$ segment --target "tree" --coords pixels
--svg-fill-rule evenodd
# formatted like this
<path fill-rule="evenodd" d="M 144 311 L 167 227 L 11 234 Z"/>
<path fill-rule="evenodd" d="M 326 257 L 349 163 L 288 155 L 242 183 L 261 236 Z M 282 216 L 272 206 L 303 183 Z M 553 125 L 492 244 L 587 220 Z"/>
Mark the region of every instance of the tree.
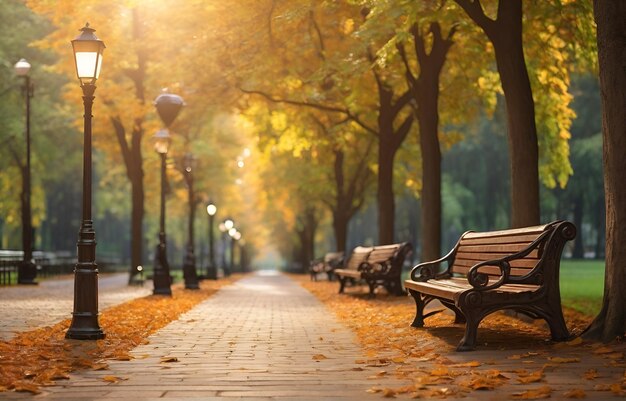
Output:
<path fill-rule="evenodd" d="M 509 150 L 511 161 L 511 227 L 519 227 L 536 225 L 540 223 L 539 203 L 539 156 L 534 104 L 529 77 L 524 56 L 522 37 L 522 0 L 498 0 L 497 19 L 492 19 L 487 16 L 479 0 L 455 0 L 485 33 L 493 45 L 497 66 L 501 81 L 507 107 L 507 129 L 509 137 Z"/>
<path fill-rule="evenodd" d="M 623 184 L 623 175 L 626 170 L 626 122 L 623 117 L 626 109 L 626 71 L 624 67 L 624 54 L 626 54 L 626 4 L 620 1 L 612 1 L 594 0 L 594 13 L 597 26 L 597 38 L 600 84 L 602 96 L 602 122 L 604 178 L 606 205 L 606 258 L 605 285 L 602 309 L 584 334 L 586 338 L 610 341 L 618 337 L 622 338 L 626 333 L 626 248 L 624 244 L 626 240 L 626 188 Z"/>

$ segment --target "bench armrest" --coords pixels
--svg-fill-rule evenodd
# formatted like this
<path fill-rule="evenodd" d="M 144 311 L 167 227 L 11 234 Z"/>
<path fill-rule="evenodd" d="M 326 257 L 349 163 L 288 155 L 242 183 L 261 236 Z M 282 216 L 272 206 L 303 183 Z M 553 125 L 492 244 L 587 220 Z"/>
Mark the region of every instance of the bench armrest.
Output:
<path fill-rule="evenodd" d="M 469 284 L 473 286 L 476 289 L 482 291 L 493 289 L 499 287 L 508 281 L 510 274 L 510 264 L 504 259 L 492 260 L 479 263 L 473 266 L 469 271 L 467 276 Z M 499 280 L 489 286 L 489 275 L 484 273 L 480 273 L 479 269 L 485 266 L 495 266 L 500 268 L 501 274 Z"/>
<path fill-rule="evenodd" d="M 545 241 L 550 232 L 548 231 L 542 234 L 524 249 L 518 252 L 499 259 L 481 262 L 471 267 L 467 275 L 468 281 L 475 289 L 482 291 L 493 289 L 507 283 L 522 283 L 524 278 L 510 277 L 510 261 L 523 258 Z M 489 274 L 479 272 L 480 268 L 485 266 L 494 266 L 500 268 L 500 278 L 494 283 L 489 286 Z M 531 275 L 543 264 L 539 261 L 539 265 L 529 273 L 526 277 Z"/>
<path fill-rule="evenodd" d="M 412 268 L 410 275 L 411 280 L 416 281 L 426 281 L 430 279 L 441 278 L 449 277 L 450 275 L 449 268 L 450 270 L 450 262 L 453 258 L 456 248 L 456 247 L 445 256 L 439 259 L 432 261 L 424 262 L 419 264 Z M 443 262 L 447 262 L 447 266 L 444 271 L 440 272 L 436 271 L 436 266 Z"/>

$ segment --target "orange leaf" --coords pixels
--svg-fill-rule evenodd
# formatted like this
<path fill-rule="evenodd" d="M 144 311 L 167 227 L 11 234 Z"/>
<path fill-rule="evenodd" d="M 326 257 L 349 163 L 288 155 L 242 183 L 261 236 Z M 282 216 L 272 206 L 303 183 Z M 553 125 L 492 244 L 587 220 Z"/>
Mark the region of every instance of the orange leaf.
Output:
<path fill-rule="evenodd" d="M 582 389 L 574 389 L 567 391 L 562 395 L 567 398 L 572 398 L 579 399 L 586 398 L 586 394 L 584 390 Z"/>
<path fill-rule="evenodd" d="M 314 354 L 312 358 L 313 360 L 318 361 L 328 359 L 325 355 L 321 354 Z"/>
<path fill-rule="evenodd" d="M 516 399 L 525 399 L 529 400 L 540 399 L 550 398 L 552 392 L 551 388 L 547 386 L 544 386 L 539 388 L 525 391 L 512 394 L 511 398 Z"/>
<path fill-rule="evenodd" d="M 161 363 L 180 362 L 179 361 L 178 359 L 179 358 L 170 356 L 171 357 L 162 357 L 160 360 Z"/>
<path fill-rule="evenodd" d="M 115 383 L 123 379 L 120 379 L 122 378 L 115 376 L 111 375 L 107 375 L 103 377 L 102 376 L 102 380 L 106 382 Z"/>
<path fill-rule="evenodd" d="M 561 357 L 548 357 L 548 358 L 551 362 L 558 363 L 575 363 L 580 362 L 580 358 L 574 357 L 569 358 Z"/>
<path fill-rule="evenodd" d="M 587 379 L 588 380 L 593 380 L 600 376 L 599 375 L 596 369 L 589 369 L 584 373 L 583 378 Z"/>
<path fill-rule="evenodd" d="M 481 366 L 481 362 L 475 361 L 470 361 L 468 362 L 462 363 L 453 365 L 451 366 L 458 367 L 477 367 Z"/>
<path fill-rule="evenodd" d="M 42 392 L 39 390 L 39 386 L 35 385 L 36 384 L 23 383 L 19 383 L 14 386 L 14 391 L 19 392 L 28 392 L 34 394 L 39 394 Z"/>
<path fill-rule="evenodd" d="M 525 375 L 518 377 L 517 381 L 520 383 L 527 384 L 541 381 L 544 377 L 544 375 L 543 370 L 538 370 L 540 371 L 533 372 L 527 375 Z"/>

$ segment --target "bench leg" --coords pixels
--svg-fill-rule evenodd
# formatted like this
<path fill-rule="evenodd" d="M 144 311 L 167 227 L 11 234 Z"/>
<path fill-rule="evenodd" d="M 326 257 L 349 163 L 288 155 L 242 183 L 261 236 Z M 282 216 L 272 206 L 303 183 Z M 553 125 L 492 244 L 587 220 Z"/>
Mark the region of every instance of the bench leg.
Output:
<path fill-rule="evenodd" d="M 339 294 L 345 293 L 344 292 L 345 286 L 347 278 L 338 276 L 339 282 L 340 283 Z"/>
<path fill-rule="evenodd" d="M 413 298 L 415 302 L 416 306 L 416 315 L 411 325 L 413 327 L 424 327 L 424 315 L 423 313 L 426 303 L 419 292 L 409 289 L 409 292 Z"/>
<path fill-rule="evenodd" d="M 551 305 L 545 304 L 543 307 L 539 307 L 536 312 L 538 315 L 545 319 L 549 326 L 551 333 L 551 337 L 553 341 L 565 341 L 570 339 L 570 334 L 567 328 L 560 305 Z"/>
<path fill-rule="evenodd" d="M 367 282 L 369 289 L 369 297 L 372 298 L 375 296 L 374 292 L 376 287 L 376 283 L 375 280 L 370 280 L 372 281 L 367 281 Z"/>
<path fill-rule="evenodd" d="M 332 282 L 334 279 L 334 274 L 332 270 L 331 270 L 327 272 L 328 280 L 328 281 Z"/>
<path fill-rule="evenodd" d="M 461 352 L 464 351 L 470 351 L 474 350 L 476 342 L 477 334 L 477 330 L 480 323 L 483 317 L 485 317 L 480 314 L 475 312 L 465 311 L 464 315 L 466 319 L 466 323 L 465 332 L 464 336 L 459 343 L 456 350 Z"/>
<path fill-rule="evenodd" d="M 455 318 L 454 323 L 457 324 L 466 323 L 466 319 L 462 312 L 452 303 L 448 302 L 444 302 L 440 300 L 441 303 L 449 309 L 453 311 L 455 314 Z"/>

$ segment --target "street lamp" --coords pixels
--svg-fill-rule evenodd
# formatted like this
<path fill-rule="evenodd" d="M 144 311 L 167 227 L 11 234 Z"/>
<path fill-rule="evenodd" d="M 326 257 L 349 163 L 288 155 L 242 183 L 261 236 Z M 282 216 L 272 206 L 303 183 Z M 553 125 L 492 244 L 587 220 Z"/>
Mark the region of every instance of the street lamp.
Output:
<path fill-rule="evenodd" d="M 193 185 L 193 171 L 195 159 L 191 153 L 186 153 L 184 157 L 184 176 L 188 189 L 188 199 L 190 211 L 189 210 L 188 233 L 189 242 L 188 242 L 183 264 L 183 273 L 186 289 L 199 289 L 198 278 L 195 265 L 194 244 L 194 229 L 195 207 L 195 201 Z"/>
<path fill-rule="evenodd" d="M 92 195 L 91 191 L 92 181 L 92 135 L 91 130 L 92 108 L 96 86 L 95 85 L 100 73 L 102 62 L 102 55 L 106 45 L 95 36 L 94 31 L 87 23 L 81 30 L 81 34 L 72 41 L 77 76 L 80 81 L 83 93 L 84 113 L 83 187 L 82 220 L 77 242 L 78 260 L 74 270 L 74 305 L 72 321 L 65 337 L 69 339 L 90 340 L 102 339 L 106 336 L 99 326 L 98 319 L 98 271 L 95 259 L 96 250 L 95 231 L 93 227 L 91 204 Z"/>
<path fill-rule="evenodd" d="M 234 263 L 235 243 L 238 232 L 236 228 L 234 227 L 233 227 L 228 230 L 228 234 L 230 237 L 230 270 L 232 271 L 236 271 L 234 270 L 235 266 Z"/>
<path fill-rule="evenodd" d="M 169 265 L 166 252 L 165 216 L 166 204 L 165 196 L 166 174 L 166 156 L 171 142 L 171 138 L 167 129 L 163 129 L 156 132 L 153 137 L 154 141 L 155 151 L 160 155 L 161 161 L 161 179 L 159 241 L 155 253 L 153 278 L 154 289 L 152 293 L 162 295 L 171 295 L 171 281 Z"/>
<path fill-rule="evenodd" d="M 226 240 L 231 237 L 228 234 L 229 230 L 234 228 L 234 223 L 232 219 L 228 218 L 221 223 L 220 222 L 219 229 L 222 233 L 222 250 L 223 248 L 222 257 L 222 264 L 225 276 L 230 276 L 232 266 L 229 268 L 226 261 L 226 251 L 227 247 Z"/>
<path fill-rule="evenodd" d="M 22 173 L 21 216 L 22 220 L 22 237 L 23 259 L 18 268 L 18 284 L 38 284 L 35 280 L 37 271 L 36 266 L 33 260 L 33 234 L 31 200 L 31 170 L 30 115 L 30 100 L 34 93 L 34 86 L 31 82 L 29 74 L 31 66 L 23 57 L 14 66 L 15 74 L 25 79 L 23 88 L 26 100 L 26 116 L 25 131 L 26 153 L 26 164 L 19 167 Z"/>
<path fill-rule="evenodd" d="M 214 240 L 213 233 L 214 217 L 217 211 L 216 205 L 210 200 L 206 208 L 209 220 L 209 258 L 207 268 L 207 279 L 216 280 L 217 278 L 217 270 L 215 265 L 214 252 Z"/>
<path fill-rule="evenodd" d="M 169 266 L 166 253 L 165 216 L 165 193 L 166 171 L 166 157 L 171 140 L 168 129 L 173 122 L 184 105 L 184 101 L 180 96 L 168 93 L 167 89 L 163 89 L 161 94 L 155 99 L 154 104 L 160 117 L 166 128 L 157 132 L 154 136 L 155 144 L 155 149 L 161 158 L 161 200 L 160 221 L 159 244 L 157 245 L 154 263 L 153 281 L 154 285 L 153 294 L 166 295 L 171 296 L 171 279 Z"/>

